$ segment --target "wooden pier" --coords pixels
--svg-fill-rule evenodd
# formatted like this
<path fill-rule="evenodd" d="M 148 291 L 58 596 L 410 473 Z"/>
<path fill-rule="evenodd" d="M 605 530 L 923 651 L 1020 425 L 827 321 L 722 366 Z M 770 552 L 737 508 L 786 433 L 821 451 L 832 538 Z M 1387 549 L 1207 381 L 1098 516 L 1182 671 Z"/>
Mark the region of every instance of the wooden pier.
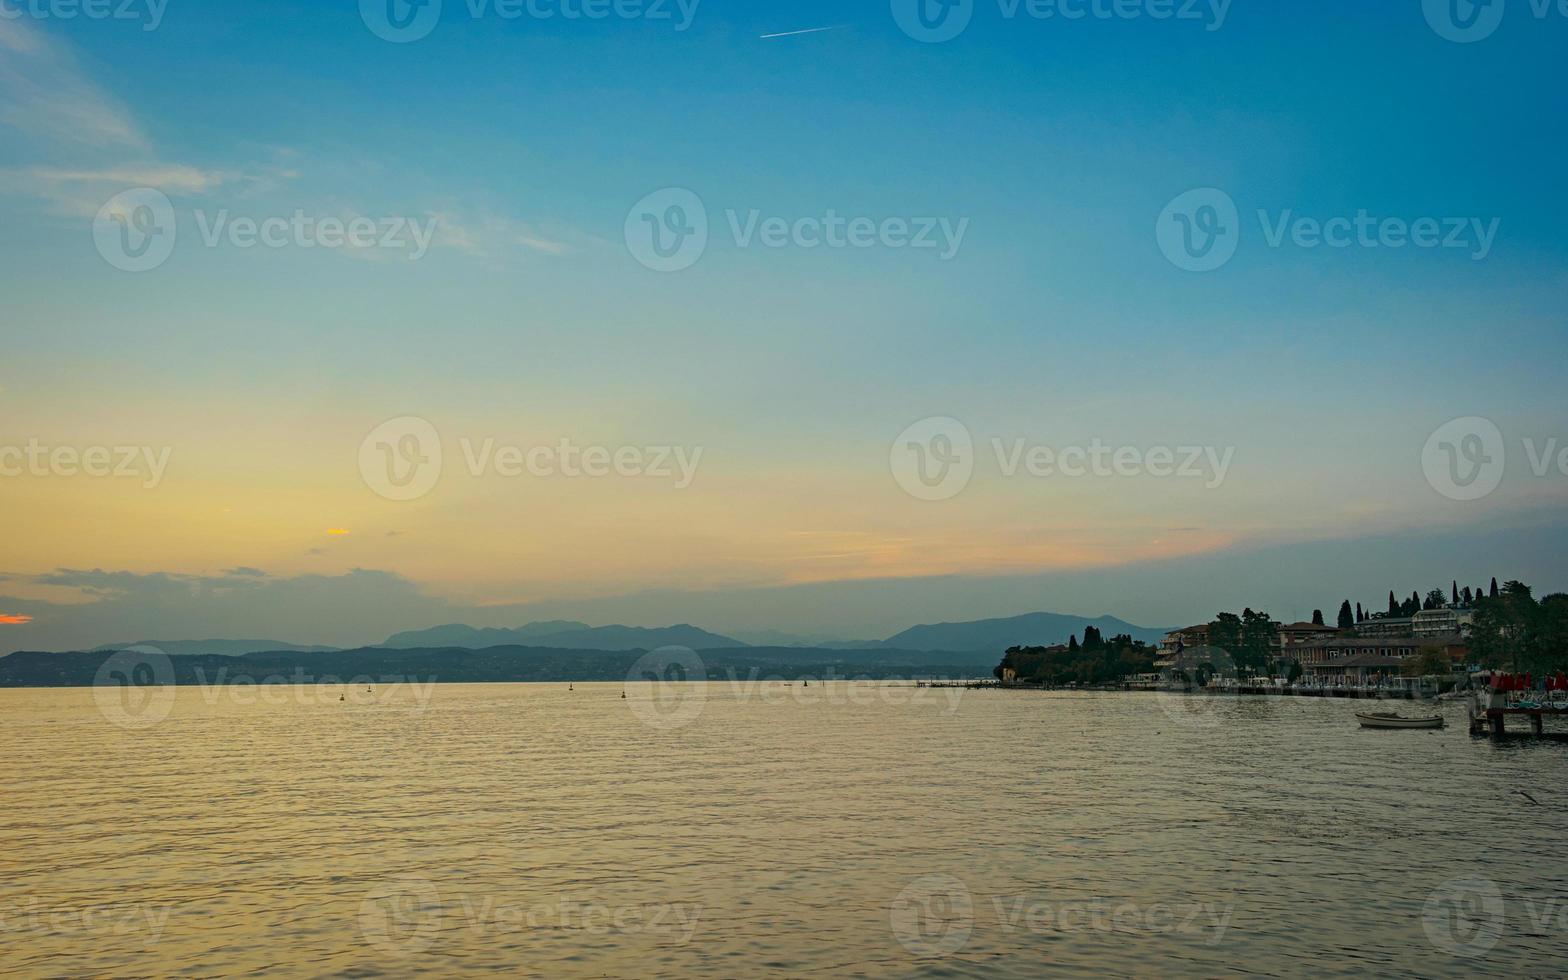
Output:
<path fill-rule="evenodd" d="M 1468 700 L 1471 734 L 1509 735 L 1506 722 L 1509 717 L 1523 717 L 1530 719 L 1531 735 L 1542 736 L 1546 734 L 1544 721 L 1546 717 L 1568 717 L 1568 712 L 1545 707 L 1527 707 L 1508 704 L 1504 694 L 1489 691 L 1472 694 Z"/>

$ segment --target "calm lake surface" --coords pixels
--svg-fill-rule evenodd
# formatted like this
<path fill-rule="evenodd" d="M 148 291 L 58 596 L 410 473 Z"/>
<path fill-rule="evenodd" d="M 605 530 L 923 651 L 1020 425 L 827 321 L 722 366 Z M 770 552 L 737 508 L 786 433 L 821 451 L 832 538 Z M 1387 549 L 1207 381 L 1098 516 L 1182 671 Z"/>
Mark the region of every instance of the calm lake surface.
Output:
<path fill-rule="evenodd" d="M 642 976 L 1442 975 L 1553 976 L 1568 972 L 1568 744 L 1471 739 L 1459 705 L 1443 706 L 1451 727 L 1439 732 L 1366 732 L 1355 727 L 1353 702 L 911 689 L 901 686 L 706 684 L 621 695 L 622 685 L 491 685 L 349 689 L 306 687 L 179 689 L 173 700 L 105 698 L 139 690 L 1 690 L 0 969 L 7 975 L 437 975 Z"/>

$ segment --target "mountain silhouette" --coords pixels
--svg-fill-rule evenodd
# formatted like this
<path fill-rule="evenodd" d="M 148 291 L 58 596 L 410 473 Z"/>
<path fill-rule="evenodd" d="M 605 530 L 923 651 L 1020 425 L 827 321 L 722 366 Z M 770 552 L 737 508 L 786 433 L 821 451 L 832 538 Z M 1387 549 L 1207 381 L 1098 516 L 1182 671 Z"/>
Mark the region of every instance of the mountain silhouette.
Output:
<path fill-rule="evenodd" d="M 746 647 L 746 643 L 686 624 L 660 628 L 631 627 L 619 625 L 592 627 L 573 621 L 532 622 L 516 629 L 477 628 L 458 624 L 400 633 L 389 638 L 383 646 L 397 649 L 430 648 L 482 649 L 509 645 L 604 651 L 651 650 L 668 646 L 681 646 L 696 650 Z"/>

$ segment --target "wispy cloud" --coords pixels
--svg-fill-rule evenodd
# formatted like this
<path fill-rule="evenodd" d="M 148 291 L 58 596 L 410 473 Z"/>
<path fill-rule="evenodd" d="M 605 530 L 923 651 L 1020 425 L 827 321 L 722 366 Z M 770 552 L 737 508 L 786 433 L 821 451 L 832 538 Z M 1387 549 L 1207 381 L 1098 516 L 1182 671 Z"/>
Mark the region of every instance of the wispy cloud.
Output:
<path fill-rule="evenodd" d="M 0 114 L 0 124 L 18 131 L 29 140 L 53 144 L 73 144 L 107 148 L 147 150 L 150 144 L 130 112 L 83 73 L 70 49 L 20 19 L 0 19 Z"/>
<path fill-rule="evenodd" d="M 796 30 L 759 35 L 759 39 L 771 39 L 834 31 L 843 29 L 846 25 L 829 26 Z"/>
<path fill-rule="evenodd" d="M 459 251 L 477 257 L 495 257 L 522 250 L 554 256 L 564 256 L 578 251 L 579 246 L 565 240 L 567 236 L 547 233 L 538 226 L 495 214 L 476 216 L 444 210 L 429 213 L 438 222 L 434 245 Z"/>

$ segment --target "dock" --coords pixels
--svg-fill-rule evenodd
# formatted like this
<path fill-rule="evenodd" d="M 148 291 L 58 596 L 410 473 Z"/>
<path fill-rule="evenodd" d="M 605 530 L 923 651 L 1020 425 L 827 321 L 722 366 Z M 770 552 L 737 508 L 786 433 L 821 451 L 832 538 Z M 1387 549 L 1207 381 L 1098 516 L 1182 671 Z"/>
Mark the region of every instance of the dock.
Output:
<path fill-rule="evenodd" d="M 1531 734 L 1539 736 L 1545 735 L 1545 718 L 1549 716 L 1568 718 L 1568 711 L 1544 706 L 1528 707 L 1507 703 L 1506 696 L 1499 692 L 1474 692 L 1468 700 L 1471 734 L 1508 735 L 1507 719 L 1511 717 L 1521 717 L 1530 719 Z"/>

